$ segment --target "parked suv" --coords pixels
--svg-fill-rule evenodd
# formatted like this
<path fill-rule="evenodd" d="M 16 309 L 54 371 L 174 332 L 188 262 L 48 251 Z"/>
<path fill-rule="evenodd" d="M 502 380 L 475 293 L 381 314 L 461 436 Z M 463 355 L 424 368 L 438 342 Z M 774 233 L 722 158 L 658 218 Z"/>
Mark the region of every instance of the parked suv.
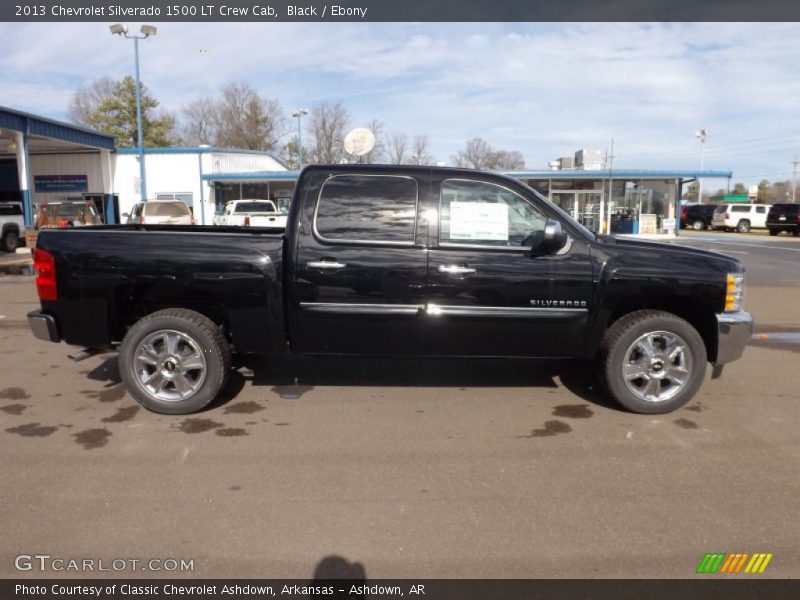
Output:
<path fill-rule="evenodd" d="M 139 224 L 159 224 L 182 225 L 194 225 L 195 221 L 187 204 L 179 200 L 152 200 L 145 202 L 139 202 L 134 205 L 128 219 L 128 223 Z"/>
<path fill-rule="evenodd" d="M 711 226 L 711 223 L 714 212 L 718 205 L 714 204 L 696 204 L 685 207 L 681 212 L 681 226 L 685 228 L 691 228 L 695 230 L 704 230 Z"/>
<path fill-rule="evenodd" d="M 796 236 L 800 236 L 800 204 L 788 203 L 780 203 L 772 206 L 768 212 L 766 224 L 771 236 L 776 236 L 783 230 Z"/>
<path fill-rule="evenodd" d="M 17 248 L 20 235 L 24 228 L 23 213 L 21 204 L 17 202 L 0 202 L 0 250 L 10 252 L 14 252 Z"/>
<path fill-rule="evenodd" d="M 771 206 L 760 204 L 724 204 L 718 206 L 714 212 L 711 224 L 712 229 L 730 231 L 735 230 L 742 233 L 748 232 L 753 228 L 766 228 L 766 220 L 767 214 Z"/>

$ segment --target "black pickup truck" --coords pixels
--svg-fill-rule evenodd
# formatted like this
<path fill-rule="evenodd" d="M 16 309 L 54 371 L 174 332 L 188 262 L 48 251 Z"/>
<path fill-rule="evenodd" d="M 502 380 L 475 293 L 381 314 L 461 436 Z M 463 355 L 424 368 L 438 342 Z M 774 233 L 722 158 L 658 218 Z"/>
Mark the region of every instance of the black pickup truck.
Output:
<path fill-rule="evenodd" d="M 689 401 L 703 382 L 708 362 L 718 376 L 722 365 L 739 358 L 753 331 L 752 317 L 741 309 L 744 269 L 736 259 L 697 249 L 595 235 L 521 181 L 490 173 L 448 168 L 339 165 L 307 167 L 301 174 L 293 196 L 286 229 L 185 226 L 126 225 L 41 231 L 34 255 L 41 309 L 29 313 L 29 325 L 37 338 L 94 348 L 119 348 L 119 370 L 129 393 L 149 410 L 179 415 L 199 410 L 214 399 L 227 380 L 232 353 L 339 355 L 596 358 L 601 381 L 610 396 L 630 410 L 641 413 L 668 413 Z"/>

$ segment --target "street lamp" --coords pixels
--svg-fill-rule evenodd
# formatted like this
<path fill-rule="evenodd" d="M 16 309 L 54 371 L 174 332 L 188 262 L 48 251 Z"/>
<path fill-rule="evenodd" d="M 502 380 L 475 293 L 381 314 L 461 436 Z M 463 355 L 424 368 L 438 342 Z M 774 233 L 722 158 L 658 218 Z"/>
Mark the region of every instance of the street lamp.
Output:
<path fill-rule="evenodd" d="M 700 140 L 701 144 L 701 150 L 700 171 L 702 171 L 704 167 L 704 148 L 706 140 L 707 135 L 707 131 L 705 129 L 701 129 L 695 132 L 695 136 Z M 702 178 L 698 176 L 698 202 L 702 204 Z"/>
<path fill-rule="evenodd" d="M 109 27 L 111 34 L 134 40 L 135 58 L 136 111 L 137 123 L 137 144 L 140 172 L 140 194 L 142 202 L 147 200 L 145 165 L 143 146 L 143 138 L 141 104 L 141 89 L 139 71 L 139 58 L 138 43 L 140 39 L 146 39 L 157 34 L 157 27 L 150 25 L 142 25 L 140 29 L 141 35 L 129 34 L 127 26 L 122 24 L 114 24 Z"/>
<path fill-rule="evenodd" d="M 293 112 L 292 116 L 298 120 L 298 139 L 297 148 L 298 160 L 298 169 L 302 167 L 302 152 L 301 129 L 301 118 L 309 113 L 308 109 L 304 108 L 300 108 Z"/>

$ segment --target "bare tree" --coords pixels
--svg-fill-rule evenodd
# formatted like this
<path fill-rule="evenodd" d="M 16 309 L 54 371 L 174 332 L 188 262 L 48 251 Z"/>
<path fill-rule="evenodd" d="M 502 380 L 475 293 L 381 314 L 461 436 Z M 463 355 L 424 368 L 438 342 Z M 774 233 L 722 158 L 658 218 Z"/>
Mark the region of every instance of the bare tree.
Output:
<path fill-rule="evenodd" d="M 467 142 L 465 148 L 451 157 L 456 166 L 477 169 L 489 169 L 500 170 L 524 168 L 524 157 L 517 151 L 494 150 L 484 139 L 474 138 Z"/>
<path fill-rule="evenodd" d="M 384 139 L 384 123 L 378 119 L 372 119 L 366 123 L 366 128 L 373 132 L 375 139 L 375 144 L 373 149 L 362 157 L 361 162 L 368 164 L 379 163 L 385 160 L 385 153 L 386 147 Z"/>
<path fill-rule="evenodd" d="M 194 145 L 209 144 L 216 144 L 217 138 L 217 124 L 219 120 L 217 103 L 211 98 L 201 98 L 191 102 L 182 109 L 182 123 L 181 132 L 186 143 Z"/>
<path fill-rule="evenodd" d="M 491 154 L 487 168 L 494 170 L 504 170 L 521 169 L 525 167 L 525 161 L 523 155 L 518 151 L 510 151 L 498 150 Z"/>
<path fill-rule="evenodd" d="M 309 119 L 308 130 L 311 140 L 310 156 L 314 162 L 331 164 L 340 162 L 344 156 L 343 141 L 351 119 L 347 110 L 339 103 L 322 102 L 313 108 Z"/>
<path fill-rule="evenodd" d="M 411 147 L 412 151 L 411 162 L 418 165 L 428 165 L 432 163 L 434 159 L 429 150 L 429 137 L 426 135 L 415 135 Z"/>
<path fill-rule="evenodd" d="M 408 139 L 406 134 L 399 131 L 392 131 L 387 137 L 386 143 L 389 162 L 392 164 L 402 164 L 406 163 L 408 144 Z"/>
<path fill-rule="evenodd" d="M 85 86 L 78 87 L 70 99 L 68 114 L 71 121 L 82 126 L 96 128 L 96 122 L 97 108 L 113 96 L 116 83 L 111 77 L 105 76 L 93 81 Z"/>
<path fill-rule="evenodd" d="M 215 145 L 256 150 L 271 150 L 277 147 L 280 138 L 284 135 L 286 124 L 282 109 L 277 100 L 259 96 L 255 89 L 246 82 L 232 82 L 225 87 L 217 106 L 217 121 Z"/>

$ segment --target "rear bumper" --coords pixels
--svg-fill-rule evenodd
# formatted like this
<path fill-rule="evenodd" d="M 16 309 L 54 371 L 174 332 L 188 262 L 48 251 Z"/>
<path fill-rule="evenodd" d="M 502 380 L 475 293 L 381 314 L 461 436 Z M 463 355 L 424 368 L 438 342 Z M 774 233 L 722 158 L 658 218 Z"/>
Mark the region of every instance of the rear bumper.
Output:
<path fill-rule="evenodd" d="M 745 311 L 736 311 L 727 313 L 717 314 L 718 343 L 717 356 L 714 365 L 723 365 L 739 359 L 742 355 L 753 334 L 754 322 L 752 315 Z"/>
<path fill-rule="evenodd" d="M 55 318 L 51 315 L 44 313 L 39 310 L 31 311 L 27 316 L 29 326 L 35 337 L 47 341 L 56 342 L 60 342 L 61 340 Z"/>

